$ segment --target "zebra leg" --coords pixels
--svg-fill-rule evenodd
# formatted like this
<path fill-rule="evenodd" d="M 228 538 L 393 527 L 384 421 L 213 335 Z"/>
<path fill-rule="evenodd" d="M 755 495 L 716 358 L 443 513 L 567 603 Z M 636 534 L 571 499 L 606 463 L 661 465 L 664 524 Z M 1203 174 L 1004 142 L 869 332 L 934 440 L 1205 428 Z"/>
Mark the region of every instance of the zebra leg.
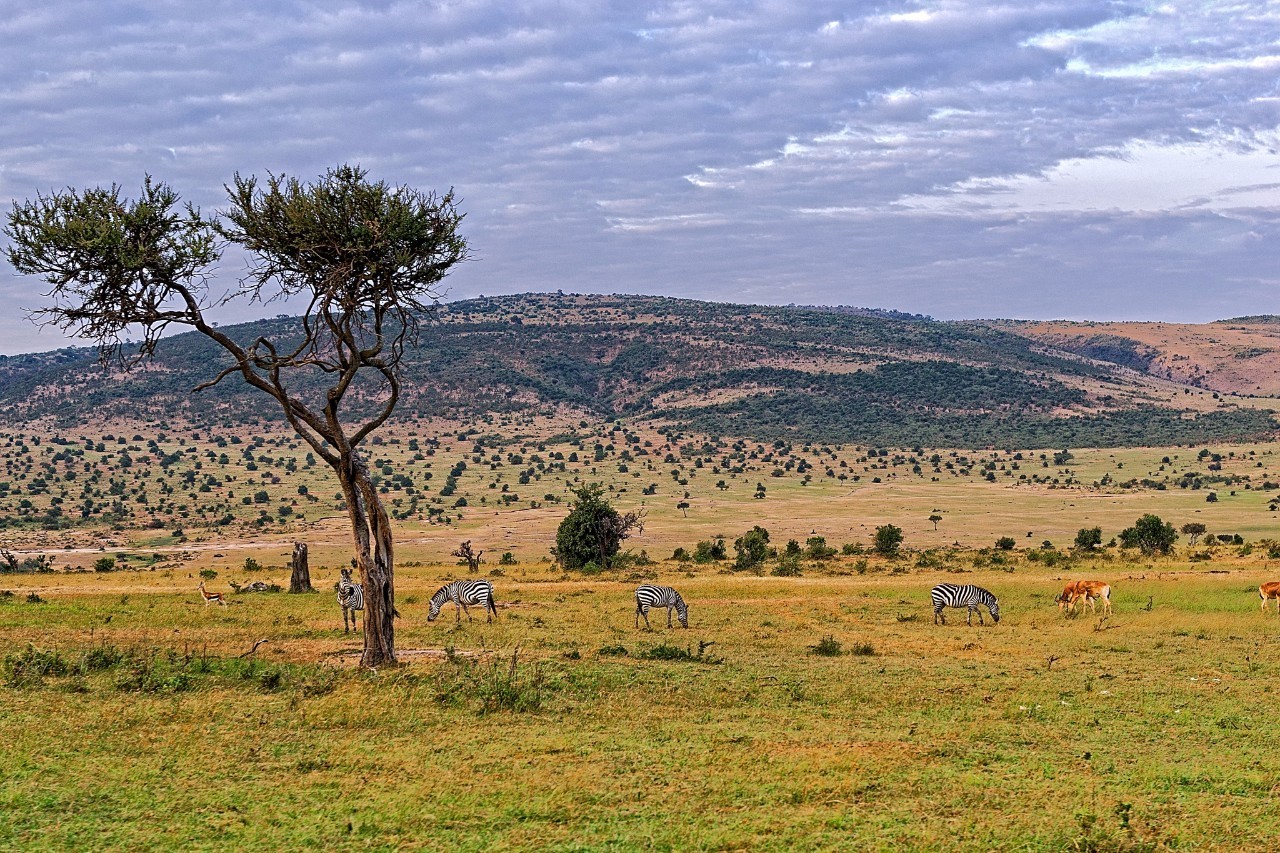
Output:
<path fill-rule="evenodd" d="M 668 628 L 673 628 L 672 619 L 672 607 L 668 606 L 667 609 Z"/>
<path fill-rule="evenodd" d="M 461 604 L 463 610 L 467 617 L 469 622 L 474 621 L 470 615 L 469 610 L 465 601 L 464 600 Z"/>
<path fill-rule="evenodd" d="M 934 608 L 934 624 L 936 625 L 940 624 L 945 625 L 945 617 L 943 614 L 941 605 Z"/>
<path fill-rule="evenodd" d="M 455 600 L 455 621 L 460 624 L 461 618 L 461 607 L 459 602 Z"/>

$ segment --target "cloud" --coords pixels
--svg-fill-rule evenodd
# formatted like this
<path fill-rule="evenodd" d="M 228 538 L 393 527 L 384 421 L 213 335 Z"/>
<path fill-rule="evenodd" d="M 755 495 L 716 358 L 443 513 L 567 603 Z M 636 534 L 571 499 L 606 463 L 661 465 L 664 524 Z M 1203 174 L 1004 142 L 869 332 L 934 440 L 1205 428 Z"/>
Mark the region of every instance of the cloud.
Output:
<path fill-rule="evenodd" d="M 479 258 L 450 277 L 453 296 L 537 289 L 615 290 L 775 302 L 854 302 L 957 317 L 981 313 L 1049 316 L 1063 310 L 1061 283 L 1069 274 L 1099 282 L 1098 317 L 1141 314 L 1188 318 L 1280 311 L 1264 271 L 1275 266 L 1274 234 L 1276 176 L 1266 163 L 1277 145 L 1276 11 L 1265 1 L 1148 3 L 1106 0 L 894 0 L 874 7 L 761 0 L 626 2 L 615 0 L 441 3 L 337 3 L 105 4 L 75 1 L 19 10 L 0 22 L 0 201 L 54 188 L 109 183 L 137 186 L 145 172 L 168 181 L 207 211 L 223 204 L 223 185 L 235 173 L 285 172 L 308 178 L 339 162 L 359 162 L 387 180 L 431 188 L 455 187 L 468 213 L 465 227 Z M 39 288 L 0 267 L 0 317 L 13 317 L 24 294 Z M 11 319 L 0 351 L 50 345 Z M 1221 294 L 1252 301 L 1226 309 Z"/>

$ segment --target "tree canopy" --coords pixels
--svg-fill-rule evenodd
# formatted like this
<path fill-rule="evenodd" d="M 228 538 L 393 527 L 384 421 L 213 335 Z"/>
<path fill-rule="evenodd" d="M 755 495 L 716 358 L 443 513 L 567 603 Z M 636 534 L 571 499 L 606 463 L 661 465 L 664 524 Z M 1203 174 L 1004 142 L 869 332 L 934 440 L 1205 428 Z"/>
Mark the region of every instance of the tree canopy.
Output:
<path fill-rule="evenodd" d="M 1123 547 L 1137 547 L 1145 554 L 1167 554 L 1179 536 L 1171 524 L 1163 521 L 1158 515 L 1146 514 L 1135 522 L 1134 526 L 1124 529 L 1118 536 Z"/>
<path fill-rule="evenodd" d="M 554 554 L 564 568 L 578 570 L 593 565 L 602 570 L 612 567 L 621 547 L 621 543 L 634 532 L 643 530 L 643 515 L 637 511 L 621 514 L 613 507 L 605 496 L 603 486 L 597 483 L 589 483 L 572 490 L 575 498 L 572 509 L 558 527 Z"/>

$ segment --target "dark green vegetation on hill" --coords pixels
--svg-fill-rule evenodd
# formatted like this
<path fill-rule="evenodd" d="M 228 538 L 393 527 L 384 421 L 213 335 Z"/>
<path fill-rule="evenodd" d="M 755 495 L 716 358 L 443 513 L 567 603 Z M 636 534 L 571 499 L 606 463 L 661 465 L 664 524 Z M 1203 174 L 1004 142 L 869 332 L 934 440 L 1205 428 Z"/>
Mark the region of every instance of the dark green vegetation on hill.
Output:
<path fill-rule="evenodd" d="M 652 297 L 524 295 L 471 300 L 444 306 L 439 321 L 407 355 L 400 418 L 443 416 L 469 419 L 487 412 L 544 411 L 566 406 L 601 417 L 653 418 L 708 433 L 774 439 L 905 445 L 1013 447 L 1159 445 L 1256 438 L 1277 428 L 1266 412 L 1226 408 L 1200 417 L 1142 402 L 1141 388 L 1109 366 L 1085 361 L 987 325 L 816 309 L 729 305 Z M 276 420 L 268 401 L 231 381 L 193 396 L 188 392 L 225 359 L 198 335 L 179 335 L 163 342 L 154 366 L 127 376 L 103 375 L 92 350 L 76 349 L 0 359 L 0 406 L 12 422 L 50 415 L 65 425 L 103 417 L 181 416 L 203 427 Z M 281 317 L 225 328 L 239 339 L 286 334 L 294 319 Z"/>

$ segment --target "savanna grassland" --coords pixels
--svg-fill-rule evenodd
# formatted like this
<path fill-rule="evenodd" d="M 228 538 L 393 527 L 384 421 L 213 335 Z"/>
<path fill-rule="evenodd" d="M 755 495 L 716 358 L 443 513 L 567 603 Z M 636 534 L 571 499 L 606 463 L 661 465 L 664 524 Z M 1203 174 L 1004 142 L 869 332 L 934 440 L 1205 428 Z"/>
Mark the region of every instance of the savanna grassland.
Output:
<path fill-rule="evenodd" d="M 1077 565 L 1073 570 L 1114 582 L 1115 616 L 1062 616 L 1052 602 L 1062 574 L 1024 560 L 955 575 L 872 558 L 862 574 L 843 558 L 797 579 L 728 574 L 714 566 L 662 566 L 643 575 L 679 585 L 691 604 L 691 628 L 670 630 L 656 611 L 653 631 L 633 628 L 632 578 L 569 578 L 517 566 L 496 581 L 501 605 L 496 622 L 425 621 L 425 599 L 449 570 L 413 566 L 399 570 L 401 668 L 371 674 L 352 668 L 359 641 L 340 634 L 331 595 L 241 595 L 227 609 L 198 603 L 186 578 L 167 571 L 66 576 L 54 592 L 37 576 L 12 577 L 4 603 L 3 778 L 0 840 L 21 849 L 277 847 L 471 849 L 1265 849 L 1271 844 L 1279 755 L 1259 733 L 1274 713 L 1279 663 L 1276 616 L 1259 614 L 1255 584 L 1265 573 L 1233 561 L 1222 575 L 1162 562 L 1146 567 Z M 931 624 L 926 590 L 943 579 L 979 582 L 1002 597 L 1004 620 L 970 628 L 955 610 L 945 627 Z M 253 656 L 241 657 L 256 639 L 268 639 Z"/>
<path fill-rule="evenodd" d="M 526 295 L 454 305 L 407 364 L 402 408 L 365 448 L 396 530 L 397 668 L 359 670 L 360 637 L 344 633 L 332 586 L 352 555 L 345 508 L 333 475 L 243 392 L 223 386 L 188 396 L 211 357 L 187 337 L 166 340 L 156 363 L 135 375 L 91 373 L 82 349 L 0 360 L 0 840 L 16 849 L 1001 849 L 1050 850 L 1271 849 L 1280 755 L 1264 736 L 1276 705 L 1280 616 L 1259 612 L 1258 583 L 1280 579 L 1280 450 L 1268 387 L 1215 389 L 1215 370 L 1193 384 L 1120 328 L 1055 350 L 1036 331 L 881 314 L 733 306 L 647 298 Z M 613 568 L 563 572 L 551 558 L 557 527 L 587 484 L 644 521 Z M 431 593 L 469 570 L 451 555 L 465 541 L 484 556 L 475 573 L 495 584 L 498 619 L 426 621 Z M 966 626 L 962 610 L 934 626 L 928 592 L 937 582 L 978 583 L 1000 597 L 1001 623 Z M 646 580 L 677 586 L 690 605 L 690 628 L 635 625 L 633 588 Z M 1053 600 L 1068 579 L 1109 580 L 1116 612 L 1063 614 Z M 1124 531 L 1148 513 L 1184 532 L 1167 555 L 1125 546 Z M 315 594 L 285 595 L 295 542 L 308 544 Z M 759 525 L 772 549 L 759 565 L 737 566 L 736 540 Z M 903 534 L 896 554 L 877 548 L 877 532 L 891 525 Z M 1264 358 L 1253 337 L 1221 358 Z M 205 606 L 195 588 L 202 581 L 229 604 Z M 290 317 L 241 328 L 288 333 Z M 1096 527 L 1097 546 L 1076 547 Z"/>
<path fill-rule="evenodd" d="M 29 429 L 0 436 L 8 546 L 17 562 L 48 556 L 54 569 L 0 577 L 4 643 L 0 844 L 27 849 L 182 847 L 673 849 L 1136 849 L 1264 849 L 1280 758 L 1258 734 L 1275 703 L 1277 617 L 1260 615 L 1256 584 L 1272 577 L 1279 454 L 1267 443 L 1157 449 L 983 451 L 730 441 L 622 424 L 494 418 L 480 430 L 390 430 L 373 450 L 398 527 L 399 670 L 362 674 L 330 589 L 349 548 L 332 482 L 282 433 L 167 431 Z M 559 572 L 547 556 L 576 484 L 601 481 L 616 506 L 648 513 L 625 567 L 593 577 Z M 495 582 L 500 612 L 495 624 L 425 620 L 427 598 L 445 580 L 467 574 L 448 555 L 464 539 L 487 552 L 479 573 Z M 1003 622 L 966 627 L 961 610 L 934 627 L 927 592 L 938 581 L 980 583 L 1001 597 Z M 1106 545 L 1145 512 L 1208 528 L 1192 547 L 1185 535 L 1170 558 Z M 634 628 L 633 586 L 644 579 L 677 585 L 691 605 L 691 628 Z M 1115 615 L 1062 616 L 1052 599 L 1071 577 L 1100 577 L 1114 584 Z M 232 594 L 231 581 L 287 588 L 291 542 L 309 543 L 317 595 Z M 782 555 L 749 572 L 733 572 L 733 540 L 760 523 Z M 875 527 L 902 527 L 903 552 L 892 559 L 872 552 Z M 1077 529 L 1103 528 L 1098 554 L 1072 550 Z M 727 560 L 694 561 L 697 543 L 726 539 Z M 194 588 L 202 576 L 231 606 L 203 606 Z M 815 558 L 813 537 L 838 554 Z"/>

